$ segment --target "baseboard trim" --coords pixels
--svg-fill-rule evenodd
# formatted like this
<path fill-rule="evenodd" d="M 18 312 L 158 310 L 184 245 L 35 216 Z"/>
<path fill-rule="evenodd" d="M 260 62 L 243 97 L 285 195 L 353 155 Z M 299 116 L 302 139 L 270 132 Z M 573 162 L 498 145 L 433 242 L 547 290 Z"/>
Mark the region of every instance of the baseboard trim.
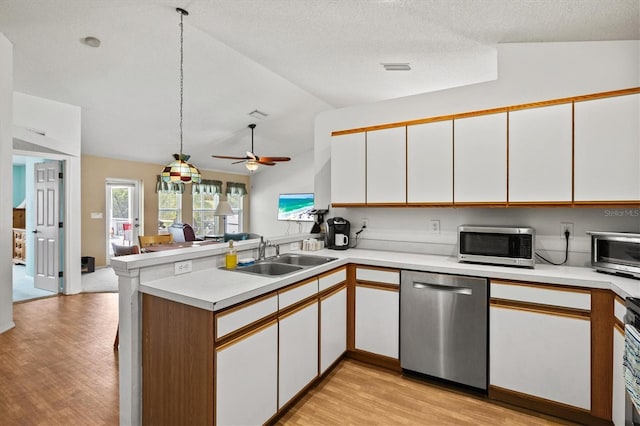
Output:
<path fill-rule="evenodd" d="M 360 350 L 357 349 L 352 351 L 348 351 L 346 355 L 349 358 L 369 364 L 385 368 L 393 371 L 400 372 L 402 371 L 399 359 L 397 359 Z"/>
<path fill-rule="evenodd" d="M 611 421 L 594 416 L 587 410 L 556 402 L 526 394 L 490 385 L 488 392 L 489 399 L 492 399 L 528 409 L 533 411 L 576 422 L 580 424 L 598 426 L 609 426 L 613 424 Z"/>

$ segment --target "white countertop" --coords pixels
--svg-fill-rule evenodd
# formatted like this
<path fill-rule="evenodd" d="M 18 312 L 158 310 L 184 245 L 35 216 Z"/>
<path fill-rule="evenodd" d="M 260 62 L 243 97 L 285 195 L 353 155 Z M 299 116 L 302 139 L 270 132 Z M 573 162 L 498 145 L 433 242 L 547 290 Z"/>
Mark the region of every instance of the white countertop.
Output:
<path fill-rule="evenodd" d="M 457 274 L 491 278 L 557 284 L 591 288 L 610 289 L 623 298 L 630 297 L 640 297 L 640 280 L 595 272 L 590 268 L 537 264 L 534 269 L 460 263 L 453 257 L 372 250 L 353 249 L 338 251 L 325 249 L 313 252 L 298 252 L 305 254 L 334 257 L 339 259 L 320 266 L 307 268 L 292 274 L 276 277 L 267 277 L 238 272 L 212 268 L 142 283 L 138 286 L 140 292 L 153 295 L 208 310 L 216 311 L 318 274 L 349 263 L 452 274 Z M 173 262 L 178 259 L 166 259 Z"/>

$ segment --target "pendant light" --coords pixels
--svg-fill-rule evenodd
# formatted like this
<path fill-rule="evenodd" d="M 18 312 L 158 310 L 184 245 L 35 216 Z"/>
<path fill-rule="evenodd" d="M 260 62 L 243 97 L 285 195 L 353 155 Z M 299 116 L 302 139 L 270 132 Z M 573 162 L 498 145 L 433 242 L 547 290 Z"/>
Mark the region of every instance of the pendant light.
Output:
<path fill-rule="evenodd" d="M 183 33 L 183 17 L 188 15 L 187 11 L 178 7 L 176 10 L 180 15 L 180 109 L 180 120 L 179 124 L 180 134 L 180 154 L 172 154 L 175 160 L 166 166 L 162 172 L 162 179 L 164 182 L 201 183 L 201 175 L 198 169 L 193 165 L 188 162 L 191 155 L 183 154 L 183 89 L 183 52 L 184 48 Z"/>

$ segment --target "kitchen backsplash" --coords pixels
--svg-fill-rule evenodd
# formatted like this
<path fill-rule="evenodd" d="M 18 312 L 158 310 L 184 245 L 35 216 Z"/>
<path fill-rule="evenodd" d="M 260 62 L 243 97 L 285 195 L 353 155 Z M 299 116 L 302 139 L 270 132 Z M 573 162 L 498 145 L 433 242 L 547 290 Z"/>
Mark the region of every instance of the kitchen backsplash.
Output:
<path fill-rule="evenodd" d="M 325 218 L 337 216 L 344 217 L 351 221 L 351 235 L 360 230 L 363 219 L 367 219 L 368 226 L 358 237 L 357 248 L 412 252 L 452 256 L 456 255 L 457 235 L 457 227 L 462 224 L 516 226 L 530 226 L 536 229 L 536 251 L 556 263 L 564 260 L 565 240 L 561 235 L 561 223 L 571 223 L 574 230 L 569 242 L 569 253 L 568 266 L 588 266 L 590 261 L 590 238 L 585 232 L 592 230 L 640 233 L 640 208 L 505 208 L 421 208 L 409 209 L 379 208 L 333 208 Z"/>

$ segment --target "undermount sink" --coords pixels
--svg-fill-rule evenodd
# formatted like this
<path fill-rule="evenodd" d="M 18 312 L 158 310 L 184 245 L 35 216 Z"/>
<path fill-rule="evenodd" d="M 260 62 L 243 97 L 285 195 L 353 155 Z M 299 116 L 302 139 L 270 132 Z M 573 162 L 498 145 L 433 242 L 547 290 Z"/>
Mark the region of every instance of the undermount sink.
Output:
<path fill-rule="evenodd" d="M 282 275 L 297 271 L 303 268 L 302 267 L 289 264 L 272 262 L 270 261 L 262 261 L 256 263 L 252 265 L 239 267 L 234 270 L 241 272 L 251 273 L 260 275 L 264 275 L 273 276 Z"/>
<path fill-rule="evenodd" d="M 280 263 L 284 264 L 304 266 L 315 266 L 324 264 L 337 259 L 332 257 L 320 256 L 297 254 L 285 254 L 268 260 L 272 262 Z"/>

